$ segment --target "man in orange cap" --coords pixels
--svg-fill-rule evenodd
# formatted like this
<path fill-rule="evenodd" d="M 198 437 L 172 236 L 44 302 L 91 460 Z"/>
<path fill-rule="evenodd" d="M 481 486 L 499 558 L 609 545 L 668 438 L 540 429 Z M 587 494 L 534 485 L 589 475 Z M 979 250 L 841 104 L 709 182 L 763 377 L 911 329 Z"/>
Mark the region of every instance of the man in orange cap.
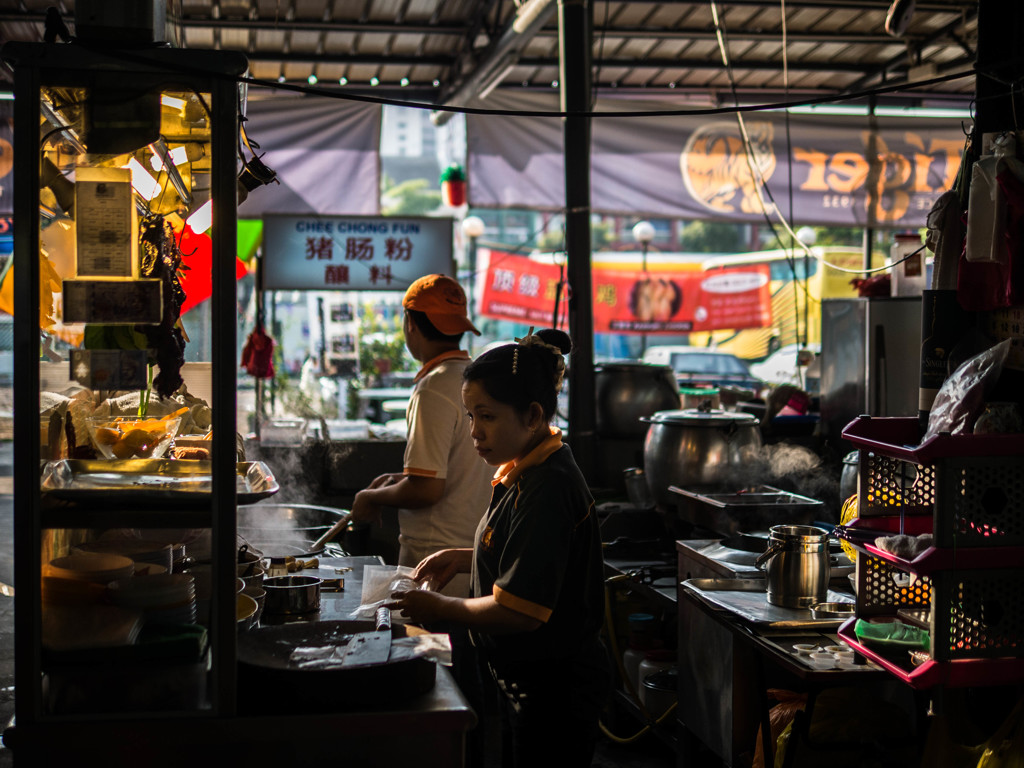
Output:
<path fill-rule="evenodd" d="M 471 358 L 460 346 L 464 332 L 480 333 L 468 317 L 466 295 L 457 281 L 440 273 L 419 278 L 409 287 L 403 299 L 405 341 L 410 354 L 421 363 L 407 410 L 408 433 L 403 472 L 381 475 L 356 495 L 351 509 L 353 522 L 378 520 L 382 506 L 397 507 L 400 532 L 399 565 L 414 567 L 424 558 L 443 548 L 472 547 L 477 525 L 489 502 L 492 470 L 476 453 L 471 437 L 468 416 L 461 400 L 462 375 Z M 465 597 L 469 595 L 469 579 L 450 583 L 444 593 Z"/>

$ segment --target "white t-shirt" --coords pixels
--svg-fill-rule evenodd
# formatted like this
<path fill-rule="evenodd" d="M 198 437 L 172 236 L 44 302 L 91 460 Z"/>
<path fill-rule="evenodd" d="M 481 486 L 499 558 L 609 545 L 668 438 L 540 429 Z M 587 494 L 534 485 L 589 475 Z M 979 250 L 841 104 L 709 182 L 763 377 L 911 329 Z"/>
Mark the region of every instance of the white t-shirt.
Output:
<path fill-rule="evenodd" d="M 460 351 L 442 354 L 424 366 L 410 399 L 407 411 L 408 437 L 404 460 L 404 474 L 445 479 L 443 496 L 433 506 L 412 510 L 398 509 L 401 551 L 399 564 L 414 566 L 424 557 L 438 550 L 453 547 L 472 547 L 478 522 L 485 512 L 489 502 L 494 471 L 475 451 L 470 433 L 470 422 L 461 398 L 463 372 L 470 361 L 466 352 Z"/>

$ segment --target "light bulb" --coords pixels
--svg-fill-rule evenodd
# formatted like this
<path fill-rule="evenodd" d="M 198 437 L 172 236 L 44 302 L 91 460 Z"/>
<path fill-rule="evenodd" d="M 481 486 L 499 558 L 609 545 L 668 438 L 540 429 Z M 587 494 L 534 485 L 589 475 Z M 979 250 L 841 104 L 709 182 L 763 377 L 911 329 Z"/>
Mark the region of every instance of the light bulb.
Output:
<path fill-rule="evenodd" d="M 161 190 L 161 186 L 136 158 L 132 157 L 128 162 L 127 167 L 131 173 L 132 186 L 138 194 L 147 200 L 151 200 L 157 196 Z"/>

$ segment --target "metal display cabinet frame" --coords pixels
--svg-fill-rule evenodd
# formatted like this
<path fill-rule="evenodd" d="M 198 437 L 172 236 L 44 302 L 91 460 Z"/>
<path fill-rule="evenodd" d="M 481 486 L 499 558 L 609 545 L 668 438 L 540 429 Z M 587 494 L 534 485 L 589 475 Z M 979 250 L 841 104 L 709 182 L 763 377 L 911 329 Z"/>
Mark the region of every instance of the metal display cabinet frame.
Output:
<path fill-rule="evenodd" d="M 247 70 L 247 59 L 238 53 L 160 48 L 113 50 L 74 44 L 12 43 L 5 44 L 1 54 L 14 68 L 15 114 L 14 206 L 15 354 L 15 538 L 17 590 L 15 604 L 16 727 L 4 734 L 6 743 L 29 754 L 39 745 L 58 740 L 72 726 L 89 731 L 91 741 L 108 743 L 112 734 L 131 733 L 131 721 L 159 721 L 190 729 L 236 712 L 236 620 L 234 583 L 236 554 L 236 317 L 235 313 L 236 193 L 239 95 L 237 78 Z M 212 417 L 212 491 L 186 510 L 131 507 L 116 511 L 86 506 L 56 514 L 43 501 L 40 476 L 41 437 L 39 421 L 32 416 L 40 407 L 40 264 L 41 216 L 40 211 L 41 135 L 50 130 L 61 131 L 61 115 L 45 108 L 43 95 L 57 89 L 74 89 L 96 100 L 111 83 L 142 92 L 175 89 L 209 96 L 210 197 L 214 201 L 212 237 Z M 73 517 L 75 527 L 99 527 L 115 515 L 123 526 L 139 528 L 171 527 L 212 528 L 213 591 L 211 595 L 210 668 L 206 700 L 194 710 L 68 715 L 48 712 L 44 706 L 41 641 L 42 627 L 41 545 L 44 530 L 65 528 Z"/>

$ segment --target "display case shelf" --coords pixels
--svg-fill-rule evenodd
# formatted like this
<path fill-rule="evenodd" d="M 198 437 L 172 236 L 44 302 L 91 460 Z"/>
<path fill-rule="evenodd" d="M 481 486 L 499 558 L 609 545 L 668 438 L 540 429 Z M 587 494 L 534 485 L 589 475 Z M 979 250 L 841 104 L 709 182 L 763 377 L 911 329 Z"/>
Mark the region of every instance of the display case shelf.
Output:
<path fill-rule="evenodd" d="M 237 414 L 236 217 L 239 110 L 244 101 L 237 80 L 248 68 L 242 53 L 177 49 L 158 45 L 123 50 L 115 43 L 100 45 L 14 42 L 5 43 L 1 54 L 14 73 L 14 229 L 13 280 L 15 372 L 14 379 L 14 455 L 16 716 L 19 727 L 60 729 L 83 720 L 125 734 L 133 721 L 172 717 L 211 720 L 236 714 L 236 418 Z M 98 555 L 80 551 L 78 545 L 126 532 L 140 540 L 158 529 L 175 529 L 174 536 L 207 532 L 211 577 L 206 625 L 197 627 L 199 582 L 177 573 L 179 562 L 137 569 L 131 557 L 104 555 L 108 561 L 127 561 L 127 567 L 96 567 Z M 125 477 L 128 461 L 162 461 L 171 435 L 200 402 L 212 436 L 204 492 L 176 497 L 141 481 L 103 488 L 102 475 Z M 205 310 L 182 318 L 189 237 L 200 237 L 208 257 Z M 54 463 L 92 461 L 98 465 L 85 487 L 40 471 Z M 206 201 L 214 205 L 209 234 L 193 232 L 188 223 Z M 185 347 L 199 337 L 205 344 L 192 346 L 193 373 L 185 371 Z M 199 636 L 186 651 L 180 642 L 190 628 Z M 200 383 L 209 400 L 194 396 Z M 142 571 L 149 580 L 140 596 Z"/>

